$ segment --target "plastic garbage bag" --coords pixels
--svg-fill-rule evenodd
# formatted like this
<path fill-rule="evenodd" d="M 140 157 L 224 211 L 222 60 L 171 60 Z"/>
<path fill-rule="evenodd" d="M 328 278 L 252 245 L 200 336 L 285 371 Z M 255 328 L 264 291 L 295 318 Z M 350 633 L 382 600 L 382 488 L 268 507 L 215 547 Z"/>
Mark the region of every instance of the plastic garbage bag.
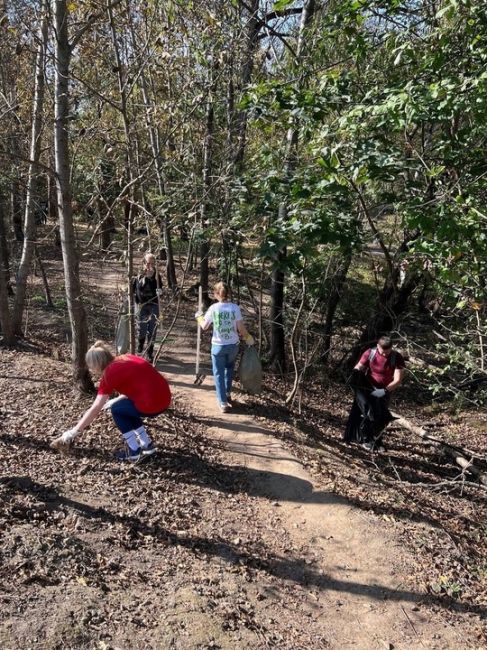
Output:
<path fill-rule="evenodd" d="M 121 311 L 118 319 L 115 336 L 115 343 L 117 354 L 124 354 L 128 351 L 130 346 L 129 325 L 129 320 L 127 299 L 125 297 L 124 299 Z"/>
<path fill-rule="evenodd" d="M 262 388 L 262 366 L 255 346 L 248 346 L 245 350 L 242 356 L 239 369 L 240 382 L 243 388 L 248 392 L 254 394 L 260 393 Z"/>

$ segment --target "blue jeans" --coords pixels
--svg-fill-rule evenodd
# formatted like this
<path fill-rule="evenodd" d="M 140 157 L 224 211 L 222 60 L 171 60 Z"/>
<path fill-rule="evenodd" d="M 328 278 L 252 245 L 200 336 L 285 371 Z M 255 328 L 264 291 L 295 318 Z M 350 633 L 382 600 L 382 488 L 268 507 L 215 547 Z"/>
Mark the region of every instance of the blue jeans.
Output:
<path fill-rule="evenodd" d="M 149 357 L 152 357 L 158 321 L 159 315 L 159 306 L 155 303 L 150 303 L 140 306 L 138 317 L 139 328 L 138 337 L 138 353 L 141 354 L 144 350 L 144 346 L 147 338 L 148 347 L 147 351 Z"/>
<path fill-rule="evenodd" d="M 111 408 L 111 413 L 116 425 L 121 432 L 123 434 L 143 426 L 142 417 L 146 418 L 155 417 L 161 413 L 151 414 L 146 414 L 139 412 L 132 400 L 127 398 L 115 402 Z"/>
<path fill-rule="evenodd" d="M 213 372 L 217 398 L 220 404 L 227 404 L 227 395 L 231 394 L 234 367 L 239 348 L 239 344 L 218 345 L 212 344 L 211 353 Z"/>

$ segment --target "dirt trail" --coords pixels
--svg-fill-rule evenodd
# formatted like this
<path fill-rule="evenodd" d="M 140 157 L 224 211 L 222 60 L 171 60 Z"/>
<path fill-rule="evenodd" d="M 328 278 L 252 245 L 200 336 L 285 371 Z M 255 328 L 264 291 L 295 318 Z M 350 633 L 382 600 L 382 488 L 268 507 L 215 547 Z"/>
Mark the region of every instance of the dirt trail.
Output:
<path fill-rule="evenodd" d="M 246 468 L 250 494 L 258 499 L 258 516 L 264 520 L 274 520 L 277 510 L 280 527 L 275 530 L 276 537 L 284 533 L 292 540 L 293 552 L 298 551 L 298 557 L 294 557 L 293 569 L 283 569 L 281 579 L 292 582 L 304 589 L 305 597 L 301 605 L 309 610 L 310 623 L 319 638 L 325 638 L 331 648 L 443 648 L 463 647 L 464 639 L 460 631 L 445 622 L 425 604 L 426 595 L 409 589 L 407 585 L 408 557 L 395 535 L 394 525 L 356 508 L 344 499 L 320 490 L 302 465 L 269 430 L 260 425 L 245 406 L 245 394 L 237 392 L 235 405 L 230 413 L 222 414 L 217 406 L 211 373 L 206 362 L 207 375 L 202 386 L 194 386 L 194 352 L 189 341 L 179 341 L 169 355 L 164 355 L 158 367 L 166 375 L 174 389 L 176 402 L 187 401 L 195 413 L 208 420 L 207 435 L 220 443 L 226 464 Z"/>
<path fill-rule="evenodd" d="M 427 594 L 413 587 L 409 575 L 413 560 L 401 545 L 402 522 L 375 515 L 320 487 L 284 444 L 257 420 L 245 395 L 236 391 L 237 403 L 229 414 L 219 413 L 210 372 L 201 387 L 194 387 L 194 331 L 189 313 L 181 316 L 157 367 L 169 378 L 174 394 L 173 408 L 148 426 L 160 450 L 149 462 L 131 468 L 115 462 L 109 449 L 119 441 L 109 414 L 103 414 L 84 434 L 70 456 L 63 458 L 48 447 L 47 437 L 72 424 L 92 400 L 69 394 L 70 366 L 53 354 L 2 352 L 0 382 L 0 449 L 3 461 L 0 491 L 0 647 L 9 650 L 24 648 L 43 650 L 229 650 L 260 649 L 301 650 L 357 648 L 366 650 L 478 648 L 467 633 L 471 628 L 459 612 L 456 618 L 443 616 L 439 599 L 430 605 Z M 106 339 L 112 335 L 122 278 L 117 262 L 91 265 L 85 272 L 88 284 L 103 289 L 89 294 L 92 313 L 105 315 Z M 48 327 L 50 315 L 41 310 L 32 314 L 31 328 Z M 56 341 L 63 341 L 62 327 L 49 329 Z M 11 393 L 12 381 L 24 378 Z M 175 332 L 190 332 L 186 338 Z"/>

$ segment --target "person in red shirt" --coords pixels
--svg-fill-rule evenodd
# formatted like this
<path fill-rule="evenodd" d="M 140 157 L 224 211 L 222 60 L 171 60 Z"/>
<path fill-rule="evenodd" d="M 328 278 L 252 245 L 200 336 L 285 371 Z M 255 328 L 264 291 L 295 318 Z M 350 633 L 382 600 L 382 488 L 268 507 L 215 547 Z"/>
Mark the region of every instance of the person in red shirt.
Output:
<path fill-rule="evenodd" d="M 87 366 L 94 375 L 101 376 L 97 396 L 92 405 L 84 414 L 73 428 L 65 432 L 51 444 L 52 447 L 64 451 L 68 450 L 72 442 L 83 430 L 90 425 L 102 410 L 111 408 L 112 416 L 124 439 L 126 448 L 115 455 L 120 460 L 137 461 L 146 456 L 152 455 L 156 449 L 145 428 L 142 419 L 157 416 L 167 409 L 171 400 L 170 388 L 165 378 L 146 360 L 138 356 L 127 354 L 115 357 L 108 345 L 98 340 L 87 352 L 86 357 Z M 115 392 L 119 393 L 119 397 L 109 400 L 110 395 Z"/>
<path fill-rule="evenodd" d="M 344 436 L 345 442 L 358 442 L 367 449 L 372 451 L 381 449 L 381 437 L 386 426 L 393 418 L 388 408 L 389 395 L 400 386 L 403 380 L 405 364 L 402 355 L 393 349 L 391 338 L 387 336 L 381 336 L 378 341 L 376 347 L 368 349 L 362 354 L 352 373 L 351 384 L 355 394 L 355 399 L 349 417 Z"/>

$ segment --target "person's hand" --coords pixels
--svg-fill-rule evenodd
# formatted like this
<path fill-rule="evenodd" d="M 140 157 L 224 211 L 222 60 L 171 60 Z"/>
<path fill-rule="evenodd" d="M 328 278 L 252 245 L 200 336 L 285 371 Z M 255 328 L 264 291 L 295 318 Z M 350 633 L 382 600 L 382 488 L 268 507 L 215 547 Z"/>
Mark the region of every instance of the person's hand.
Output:
<path fill-rule="evenodd" d="M 197 310 L 199 311 L 195 312 L 194 316 L 197 321 L 202 315 L 203 317 L 203 312 L 201 310 Z"/>
<path fill-rule="evenodd" d="M 157 288 L 156 291 L 156 295 L 158 296 L 162 296 L 163 292 L 162 288 Z"/>
<path fill-rule="evenodd" d="M 252 335 L 248 333 L 244 340 L 247 346 L 253 346 L 255 343 L 255 341 Z"/>
<path fill-rule="evenodd" d="M 380 398 L 384 397 L 386 393 L 385 389 L 381 388 L 380 388 L 373 390 L 371 393 L 371 395 L 375 397 Z"/>
<path fill-rule="evenodd" d="M 59 451 L 63 453 L 68 453 L 72 442 L 76 436 L 81 432 L 74 427 L 65 432 L 60 436 L 51 442 L 50 447 Z"/>
<path fill-rule="evenodd" d="M 198 324 L 199 324 L 202 328 L 205 321 L 204 320 L 204 316 L 202 311 L 197 311 L 195 314 L 195 318 Z"/>

